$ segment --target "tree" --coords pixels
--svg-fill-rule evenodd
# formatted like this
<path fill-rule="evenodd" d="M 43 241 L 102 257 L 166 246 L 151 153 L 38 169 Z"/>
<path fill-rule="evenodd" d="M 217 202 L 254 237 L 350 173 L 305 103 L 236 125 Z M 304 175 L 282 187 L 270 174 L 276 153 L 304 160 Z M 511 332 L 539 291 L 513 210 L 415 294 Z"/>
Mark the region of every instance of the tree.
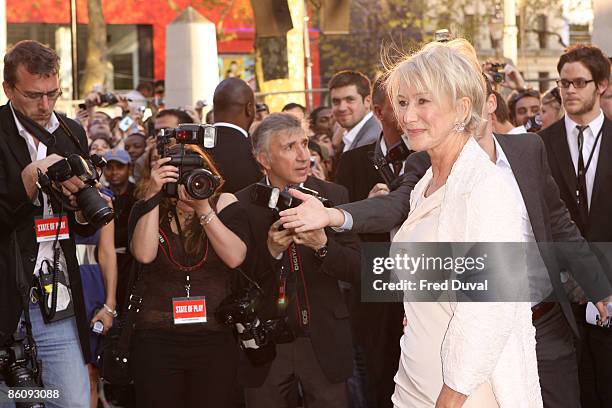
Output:
<path fill-rule="evenodd" d="M 108 59 L 107 36 L 106 24 L 104 19 L 101 0 L 87 0 L 88 12 L 89 19 L 88 26 L 86 62 L 85 71 L 81 78 L 79 89 L 81 97 L 89 93 L 96 84 L 105 84 L 111 72 L 111 67 Z"/>

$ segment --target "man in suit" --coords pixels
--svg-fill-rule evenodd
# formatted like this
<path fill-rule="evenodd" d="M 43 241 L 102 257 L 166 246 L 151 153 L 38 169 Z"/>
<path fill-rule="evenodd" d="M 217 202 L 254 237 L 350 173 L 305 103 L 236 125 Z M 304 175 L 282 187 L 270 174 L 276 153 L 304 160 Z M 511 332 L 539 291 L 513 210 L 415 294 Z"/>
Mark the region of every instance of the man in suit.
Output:
<path fill-rule="evenodd" d="M 396 373 L 400 350 L 397 346 L 402 333 L 403 305 L 394 302 L 366 303 L 360 302 L 360 287 L 351 290 L 351 319 L 355 334 L 355 341 L 363 351 L 365 358 L 365 397 L 368 402 L 368 406 L 382 408 L 392 405 L 391 398 L 394 388 L 393 378 Z M 374 166 L 373 158 L 382 158 L 387 154 L 388 148 L 404 142 L 402 138 L 402 132 L 393 113 L 393 107 L 384 87 L 384 81 L 380 78 L 374 83 L 372 92 L 373 112 L 382 125 L 382 133 L 375 142 L 345 152 L 341 157 L 335 181 L 348 189 L 351 202 L 382 194 L 390 190 Z M 361 242 L 390 242 L 390 232 L 376 234 L 360 234 Z M 389 167 L 396 177 L 403 175 L 403 163 L 397 163 Z M 378 336 L 372 336 L 372 332 L 380 333 Z"/>
<path fill-rule="evenodd" d="M 549 245 L 539 245 L 543 266 L 537 257 L 530 257 L 530 286 L 533 303 L 533 318 L 536 329 L 538 366 L 543 398 L 547 407 L 580 407 L 576 364 L 572 333 L 577 334 L 577 326 L 560 279 L 560 265 L 567 267 L 592 301 L 600 301 L 608 297 L 612 291 L 612 286 L 594 255 L 585 246 L 584 241 L 559 195 L 559 190 L 550 173 L 543 144 L 534 134 L 512 135 L 493 135 L 490 120 L 477 139 L 480 145 L 502 171 L 512 179 L 516 192 L 524 203 L 523 214 L 524 232 L 528 240 L 540 243 L 559 242 L 572 244 L 563 248 L 568 252 L 560 253 Z M 287 228 L 308 229 L 324 225 L 345 228 L 358 232 L 380 232 L 400 224 L 406 219 L 410 209 L 410 193 L 429 165 L 429 159 L 424 151 L 410 156 L 406 162 L 406 174 L 400 187 L 390 194 L 340 206 L 336 209 L 326 209 L 324 214 L 320 209 L 294 218 L 295 209 L 286 211 L 281 219 Z M 489 95 L 483 116 L 488 117 L 496 110 L 495 97 L 489 87 Z M 605 306 L 603 302 L 598 302 L 598 309 L 603 313 Z M 309 200 L 303 205 L 313 206 L 314 202 Z M 542 272 L 550 278 L 542 280 Z M 531 284 L 537 279 L 540 283 L 536 285 Z M 299 193 L 291 193 L 302 198 Z"/>
<path fill-rule="evenodd" d="M 252 185 L 236 194 L 247 210 L 255 244 L 250 250 L 244 268 L 264 289 L 258 313 L 260 320 L 272 318 L 286 319 L 289 329 L 295 336 L 294 340 L 280 340 L 276 347 L 276 356 L 272 362 L 259 367 L 243 360 L 238 373 L 239 382 L 245 387 L 246 407 L 296 407 L 298 381 L 302 386 L 306 404 L 310 407 L 346 407 L 347 400 L 345 380 L 352 374 L 352 345 L 348 311 L 339 288 L 338 281 L 357 282 L 359 270 L 358 238 L 352 233 L 336 233 L 330 230 L 318 229 L 299 235 L 290 230 L 280 230 L 275 211 L 253 203 L 252 199 L 256 186 Z M 296 118 L 288 114 L 272 114 L 259 125 L 253 136 L 255 155 L 267 174 L 262 182 L 283 191 L 289 186 L 302 185 L 313 190 L 334 203 L 348 202 L 348 194 L 345 188 L 308 176 L 309 162 L 308 138 Z"/>
<path fill-rule="evenodd" d="M 336 121 L 345 131 L 342 141 L 343 145 L 342 153 L 376 141 L 380 135 L 382 129 L 380 124 L 371 111 L 371 85 L 369 79 L 362 73 L 355 71 L 340 71 L 333 76 L 328 85 L 332 106 L 332 112 Z"/>
<path fill-rule="evenodd" d="M 244 81 L 238 78 L 228 78 L 219 83 L 215 90 L 213 98 L 214 114 L 214 125 L 217 129 L 217 139 L 216 146 L 209 150 L 214 162 L 225 181 L 223 192 L 234 193 L 258 181 L 261 177 L 261 171 L 252 153 L 252 147 L 248 131 L 255 117 L 255 101 L 253 91 Z"/>
<path fill-rule="evenodd" d="M 89 343 L 90 323 L 86 315 L 78 263 L 75 250 L 74 233 L 86 236 L 94 233 L 95 229 L 87 223 L 80 212 L 66 211 L 55 197 L 51 198 L 37 188 L 38 173 L 47 171 L 48 167 L 72 153 L 88 157 L 85 131 L 75 122 L 53 112 L 54 105 L 61 92 L 59 81 L 59 58 L 53 50 L 35 41 L 21 41 L 10 49 L 4 57 L 4 90 L 10 102 L 0 108 L 0 228 L 3 232 L 0 237 L 0 347 L 5 346 L 11 335 L 23 337 L 26 325 L 18 322 L 29 314 L 34 339 L 38 347 L 38 357 L 42 362 L 42 378 L 46 388 L 60 390 L 60 398 L 47 401 L 47 407 L 89 407 L 89 381 L 85 363 L 90 361 Z M 35 275 L 49 262 L 58 259 L 56 270 L 61 281 L 66 282 L 59 294 L 68 287 L 73 301 L 74 315 L 45 324 L 38 302 L 42 301 L 30 291 Z M 48 241 L 44 242 L 37 235 L 34 219 L 60 217 L 67 216 L 69 237 L 59 241 L 59 247 Z M 75 203 L 75 196 L 85 185 L 75 176 L 61 183 L 65 196 Z M 106 305 L 110 314 L 116 305 Z M 18 280 L 19 267 L 24 278 Z M 62 308 L 59 301 L 57 311 Z"/>
<path fill-rule="evenodd" d="M 553 178 L 559 186 L 561 196 L 572 218 L 588 242 L 612 242 L 612 236 L 612 120 L 605 118 L 600 106 L 600 98 L 609 85 L 610 62 L 596 46 L 579 45 L 571 47 L 560 57 L 557 67 L 560 78 L 558 84 L 566 114 L 563 118 L 539 133 L 545 143 Z M 609 383 L 612 376 L 612 331 L 585 322 L 586 298 L 573 305 L 581 336 L 578 353 L 582 405 L 586 407 L 612 407 L 612 391 Z M 610 259 L 609 249 L 605 254 Z"/>

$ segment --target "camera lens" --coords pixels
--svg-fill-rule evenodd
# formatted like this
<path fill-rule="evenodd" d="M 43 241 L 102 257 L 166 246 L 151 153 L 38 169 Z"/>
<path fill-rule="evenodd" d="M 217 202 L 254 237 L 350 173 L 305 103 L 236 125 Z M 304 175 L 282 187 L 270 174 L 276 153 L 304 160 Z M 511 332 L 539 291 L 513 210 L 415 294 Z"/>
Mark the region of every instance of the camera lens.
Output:
<path fill-rule="evenodd" d="M 215 179 L 212 173 L 205 169 L 196 169 L 188 173 L 184 183 L 187 193 L 195 199 L 204 199 L 208 198 L 213 194 L 216 187 Z"/>
<path fill-rule="evenodd" d="M 82 210 L 85 217 L 90 224 L 97 228 L 99 228 L 113 220 L 114 216 L 114 210 L 108 206 L 106 200 L 102 198 L 95 187 L 91 186 L 88 186 L 80 191 L 77 196 L 77 201 L 78 207 Z"/>

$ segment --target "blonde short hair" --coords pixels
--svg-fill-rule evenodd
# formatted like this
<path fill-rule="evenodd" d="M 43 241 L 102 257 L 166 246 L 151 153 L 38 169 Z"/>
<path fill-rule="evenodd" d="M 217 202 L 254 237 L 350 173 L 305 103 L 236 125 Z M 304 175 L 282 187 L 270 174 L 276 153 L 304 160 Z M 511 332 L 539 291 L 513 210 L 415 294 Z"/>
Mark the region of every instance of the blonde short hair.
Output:
<path fill-rule="evenodd" d="M 419 51 L 405 58 L 387 72 L 386 87 L 395 111 L 399 111 L 397 97 L 401 85 L 411 85 L 419 92 L 430 92 L 437 101 L 448 100 L 453 106 L 459 98 L 466 97 L 471 101 L 470 111 L 465 121 L 466 132 L 474 132 L 479 126 L 481 119 L 481 114 L 486 98 L 486 87 L 474 48 L 466 39 L 455 39 L 448 42 L 433 42 L 426 45 Z"/>

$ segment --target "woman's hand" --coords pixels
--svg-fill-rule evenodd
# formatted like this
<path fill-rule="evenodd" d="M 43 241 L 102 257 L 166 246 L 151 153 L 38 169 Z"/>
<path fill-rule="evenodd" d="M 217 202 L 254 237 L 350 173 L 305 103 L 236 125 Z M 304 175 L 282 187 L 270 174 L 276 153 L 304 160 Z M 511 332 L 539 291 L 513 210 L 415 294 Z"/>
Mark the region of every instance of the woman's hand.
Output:
<path fill-rule="evenodd" d="M 103 325 L 103 330 L 102 334 L 106 334 L 113 324 L 113 317 L 109 314 L 108 314 L 104 308 L 100 308 L 97 312 L 92 319 L 89 326 L 93 327 L 94 323 L 97 321 L 101 321 Z"/>
<path fill-rule="evenodd" d="M 161 191 L 162 187 L 166 184 L 178 181 L 178 168 L 174 166 L 163 165 L 171 160 L 170 156 L 156 161 L 152 165 L 150 181 L 145 197 L 146 201 L 151 198 Z"/>
<path fill-rule="evenodd" d="M 184 185 L 180 184 L 178 188 L 178 197 L 180 201 L 189 207 L 193 209 L 198 217 L 208 214 L 212 210 L 208 199 L 198 200 L 191 197 L 187 192 Z"/>
<path fill-rule="evenodd" d="M 469 396 L 465 395 L 456 391 L 444 384 L 436 402 L 435 408 L 461 408 Z"/>

